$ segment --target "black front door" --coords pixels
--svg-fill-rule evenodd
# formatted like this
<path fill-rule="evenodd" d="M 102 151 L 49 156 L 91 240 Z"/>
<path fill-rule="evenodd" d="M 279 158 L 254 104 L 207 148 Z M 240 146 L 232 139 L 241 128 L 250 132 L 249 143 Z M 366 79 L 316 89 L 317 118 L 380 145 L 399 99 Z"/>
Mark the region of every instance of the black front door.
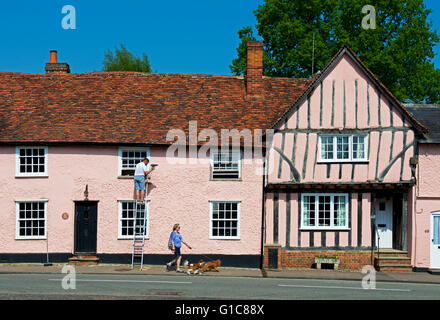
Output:
<path fill-rule="evenodd" d="M 98 203 L 95 201 L 79 201 L 75 203 L 75 247 L 74 249 L 76 254 L 96 254 L 97 232 L 97 207 Z"/>

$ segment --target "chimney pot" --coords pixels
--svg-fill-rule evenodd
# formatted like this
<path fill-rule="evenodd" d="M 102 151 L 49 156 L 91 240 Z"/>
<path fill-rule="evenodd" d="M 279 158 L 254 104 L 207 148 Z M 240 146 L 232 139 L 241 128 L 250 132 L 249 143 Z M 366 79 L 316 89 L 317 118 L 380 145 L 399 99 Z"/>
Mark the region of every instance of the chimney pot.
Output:
<path fill-rule="evenodd" d="M 57 51 L 55 50 L 51 50 L 50 53 L 50 62 L 48 63 L 57 63 Z"/>

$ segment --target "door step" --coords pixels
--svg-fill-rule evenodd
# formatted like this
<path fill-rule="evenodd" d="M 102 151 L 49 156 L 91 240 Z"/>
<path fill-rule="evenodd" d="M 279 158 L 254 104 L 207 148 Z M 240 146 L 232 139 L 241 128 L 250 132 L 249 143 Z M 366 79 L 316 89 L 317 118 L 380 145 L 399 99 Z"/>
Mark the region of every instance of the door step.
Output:
<path fill-rule="evenodd" d="M 440 275 L 440 269 L 428 269 L 428 273 L 432 274 L 433 275 Z"/>
<path fill-rule="evenodd" d="M 379 266 L 379 271 L 390 272 L 412 272 L 413 270 L 411 264 L 404 264 L 388 263 L 384 263 Z"/>
<path fill-rule="evenodd" d="M 99 258 L 95 256 L 76 255 L 68 259 L 69 262 L 68 263 L 72 265 L 78 265 L 76 266 L 85 265 L 97 265 L 99 262 Z"/>
<path fill-rule="evenodd" d="M 379 254 L 375 251 L 375 262 L 376 270 L 380 271 L 397 272 L 412 272 L 411 258 L 408 257 L 408 253 L 407 251 L 392 249 L 379 249 Z"/>

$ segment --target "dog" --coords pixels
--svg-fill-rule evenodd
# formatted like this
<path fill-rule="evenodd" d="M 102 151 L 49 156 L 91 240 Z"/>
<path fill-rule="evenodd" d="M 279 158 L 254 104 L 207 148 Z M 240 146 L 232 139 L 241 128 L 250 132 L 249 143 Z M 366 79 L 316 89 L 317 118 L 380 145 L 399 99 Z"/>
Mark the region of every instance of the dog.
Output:
<path fill-rule="evenodd" d="M 191 270 L 192 272 L 192 274 L 197 274 L 199 273 L 201 268 L 205 265 L 205 262 L 203 260 L 199 260 L 199 262 L 190 264 L 186 260 L 183 265 L 187 267 L 187 274 L 191 274 Z"/>
<path fill-rule="evenodd" d="M 221 261 L 219 258 L 218 260 L 206 262 L 201 268 L 200 272 L 205 273 L 203 272 L 210 271 L 214 271 L 219 272 L 219 270 L 217 268 L 221 265 Z"/>

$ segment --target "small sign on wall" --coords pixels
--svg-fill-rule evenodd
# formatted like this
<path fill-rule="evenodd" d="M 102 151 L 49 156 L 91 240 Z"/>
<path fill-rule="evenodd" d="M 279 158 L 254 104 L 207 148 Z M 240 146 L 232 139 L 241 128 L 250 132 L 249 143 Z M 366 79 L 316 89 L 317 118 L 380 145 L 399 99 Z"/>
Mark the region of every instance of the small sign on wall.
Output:
<path fill-rule="evenodd" d="M 63 214 L 62 212 L 62 218 L 63 220 L 67 220 L 69 217 L 68 213 L 64 212 Z"/>

